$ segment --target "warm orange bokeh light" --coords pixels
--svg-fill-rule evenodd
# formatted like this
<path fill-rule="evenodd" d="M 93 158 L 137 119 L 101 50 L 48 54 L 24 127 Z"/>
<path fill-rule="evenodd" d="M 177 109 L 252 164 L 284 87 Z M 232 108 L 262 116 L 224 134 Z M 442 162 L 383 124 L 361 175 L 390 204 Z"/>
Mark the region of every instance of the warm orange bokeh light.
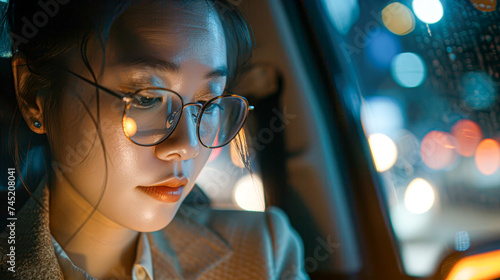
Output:
<path fill-rule="evenodd" d="M 481 11 L 486 12 L 490 12 L 495 11 L 497 3 L 497 0 L 470 0 L 474 7 Z"/>
<path fill-rule="evenodd" d="M 474 155 L 477 146 L 483 137 L 483 133 L 481 127 L 476 123 L 470 120 L 464 119 L 455 123 L 451 130 L 451 134 L 455 137 L 458 143 L 457 151 L 461 155 L 465 157 L 470 157 Z"/>
<path fill-rule="evenodd" d="M 457 262 L 453 267 L 449 274 L 446 280 L 473 280 L 496 279 L 500 276 L 500 249 L 495 251 L 489 252 L 471 256 L 465 257 Z"/>
<path fill-rule="evenodd" d="M 421 143 L 420 153 L 423 161 L 427 166 L 433 169 L 438 170 L 448 167 L 452 166 L 456 161 L 458 157 L 457 148 L 458 144 L 455 138 L 450 134 L 446 132 L 439 131 L 431 131 L 425 135 Z"/>
<path fill-rule="evenodd" d="M 130 118 L 125 118 L 124 123 L 124 127 L 125 133 L 129 136 L 127 137 L 131 137 L 135 135 L 137 131 L 137 125 L 134 119 Z"/>
<path fill-rule="evenodd" d="M 415 26 L 415 18 L 411 10 L 406 6 L 402 4 L 397 2 L 393 2 L 385 7 L 382 11 L 382 17 L 384 25 L 393 33 L 399 35 L 405 35 L 409 33 L 414 30 Z"/>
<path fill-rule="evenodd" d="M 480 172 L 486 175 L 490 175 L 494 173 L 500 166 L 500 144 L 496 141 L 492 139 L 485 139 L 481 141 L 476 150 L 475 158 L 475 162 L 477 167 Z"/>

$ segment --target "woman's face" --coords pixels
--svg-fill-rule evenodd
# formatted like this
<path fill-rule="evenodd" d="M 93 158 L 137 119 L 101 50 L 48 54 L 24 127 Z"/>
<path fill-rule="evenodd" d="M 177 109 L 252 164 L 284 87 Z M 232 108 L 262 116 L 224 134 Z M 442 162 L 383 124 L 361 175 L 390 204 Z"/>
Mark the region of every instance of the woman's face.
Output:
<path fill-rule="evenodd" d="M 185 109 L 176 129 L 166 140 L 155 146 L 140 146 L 130 141 L 124 133 L 122 126 L 122 115 L 125 102 L 102 91 L 99 92 L 99 105 L 96 98 L 96 88 L 78 78 L 67 74 L 68 84 L 63 93 L 61 123 L 61 133 L 49 136 L 53 159 L 63 166 L 55 174 L 55 188 L 74 188 L 84 201 L 95 207 L 106 182 L 106 188 L 97 210 L 112 222 L 137 231 L 156 231 L 166 226 L 172 219 L 181 203 L 191 190 L 198 176 L 208 159 L 210 151 L 198 142 L 195 122 Z M 102 55 L 91 55 L 91 64 L 100 85 L 116 92 L 137 90 L 144 87 L 160 87 L 170 89 L 179 93 L 185 103 L 207 100 L 214 96 L 222 94 L 226 81 L 226 48 L 223 30 L 216 12 L 201 1 L 184 7 L 171 1 L 163 1 L 163 5 L 137 4 L 128 8 L 113 25 L 106 47 L 104 72 L 101 68 Z M 178 201 L 173 197 L 160 201 L 145 193 L 139 186 L 152 186 L 178 179 L 185 185 Z M 70 70 L 92 80 L 79 55 L 74 55 L 75 60 Z M 98 107 L 103 146 L 99 141 L 93 120 L 98 114 Z M 89 54 L 99 54 L 99 48 L 91 42 L 89 46 Z M 108 157 L 104 158 L 103 145 Z M 88 106 L 88 114 L 82 102 Z M 108 173 L 106 178 L 106 160 Z"/>

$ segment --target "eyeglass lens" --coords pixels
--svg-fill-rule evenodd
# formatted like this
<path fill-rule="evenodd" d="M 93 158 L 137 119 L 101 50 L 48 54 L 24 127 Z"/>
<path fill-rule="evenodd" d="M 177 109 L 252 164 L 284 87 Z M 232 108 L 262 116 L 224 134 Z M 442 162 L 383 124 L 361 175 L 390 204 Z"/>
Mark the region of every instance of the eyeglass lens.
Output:
<path fill-rule="evenodd" d="M 137 93 L 127 107 L 125 113 L 123 122 L 124 130 L 127 136 L 134 142 L 141 145 L 155 145 L 167 138 L 174 130 L 181 117 L 182 101 L 179 96 L 172 92 L 160 89 L 148 89 Z M 247 104 L 245 100 L 241 98 L 232 96 L 227 96 L 215 99 L 205 106 L 199 117 L 200 121 L 197 131 L 200 142 L 205 146 L 212 148 L 224 146 L 234 138 L 241 128 L 246 118 L 248 110 Z M 186 110 L 191 107 L 196 111 L 192 113 L 191 110 L 188 110 L 193 117 L 196 123 L 197 114 L 199 109 L 195 106 L 188 106 Z"/>

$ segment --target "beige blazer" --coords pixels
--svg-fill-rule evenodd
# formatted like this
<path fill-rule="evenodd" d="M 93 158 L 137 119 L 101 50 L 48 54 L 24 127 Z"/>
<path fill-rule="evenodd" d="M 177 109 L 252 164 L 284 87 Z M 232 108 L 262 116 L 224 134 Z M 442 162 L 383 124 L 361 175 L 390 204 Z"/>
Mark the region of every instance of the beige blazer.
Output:
<path fill-rule="evenodd" d="M 214 210 L 207 207 L 192 207 L 183 204 L 172 222 L 162 230 L 147 234 L 150 241 L 153 266 L 153 279 L 309 279 L 304 270 L 302 242 L 296 232 L 292 229 L 286 216 L 280 209 L 271 206 L 265 213 L 257 212 Z M 30 197 L 17 216 L 15 223 L 15 273 L 8 271 L 8 254 L 12 245 L 7 243 L 10 231 L 7 227 L 0 236 L 0 279 L 64 279 L 50 236 L 49 215 Z M 45 185 L 37 188 L 34 195 L 47 210 L 49 205 L 49 188 Z"/>

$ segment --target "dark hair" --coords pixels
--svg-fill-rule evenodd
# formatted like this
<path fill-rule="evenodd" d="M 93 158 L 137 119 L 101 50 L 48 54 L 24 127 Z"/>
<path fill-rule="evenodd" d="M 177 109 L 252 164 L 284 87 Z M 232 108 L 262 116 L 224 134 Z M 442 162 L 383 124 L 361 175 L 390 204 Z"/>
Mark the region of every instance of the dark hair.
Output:
<path fill-rule="evenodd" d="M 56 0 L 46 1 L 24 0 L 11 0 L 4 14 L 2 22 L 2 34 L 10 34 L 11 45 L 10 50 L 15 57 L 23 57 L 26 63 L 18 72 L 20 76 L 25 75 L 25 83 L 17 85 L 19 93 L 29 100 L 33 100 L 40 89 L 50 89 L 50 93 L 44 104 L 44 117 L 42 121 L 48 133 L 42 137 L 38 137 L 31 133 L 32 139 L 42 139 L 38 145 L 44 145 L 46 150 L 45 161 L 45 168 L 49 185 L 51 179 L 49 175 L 52 167 L 48 142 L 48 137 L 60 131 L 57 119 L 61 99 L 59 95 L 65 86 L 64 81 L 59 78 L 57 65 L 62 65 L 70 50 L 79 48 L 82 60 L 97 83 L 96 79 L 87 57 L 87 46 L 90 39 L 96 39 L 103 51 L 112 25 L 119 16 L 133 4 L 141 0 L 88 0 L 84 1 L 74 0 Z M 227 88 L 231 89 L 236 85 L 239 75 L 251 59 L 254 39 L 252 32 L 235 0 L 175 0 L 184 5 L 197 1 L 206 3 L 216 11 L 222 23 L 227 45 L 227 53 L 228 71 Z M 23 160 L 21 155 L 25 153 L 20 146 L 18 128 L 24 122 L 17 106 L 14 114 L 13 129 L 9 142 L 16 166 L 19 171 Z M 249 168 L 244 131 L 233 140 L 232 145 L 238 148 L 245 164 Z M 100 201 L 100 199 L 87 219 L 73 235 L 74 236 L 94 213 Z M 105 146 L 102 140 L 102 136 L 98 132 L 104 154 L 106 154 Z M 21 178 L 24 186 L 31 196 L 31 191 Z M 156 4 L 161 0 L 143 0 Z M 94 121 L 97 129 L 99 120 Z M 96 97 L 98 102 L 99 98 L 96 90 Z M 40 201 L 34 200 L 41 206 Z M 83 104 L 88 112 L 88 108 Z M 105 165 L 107 170 L 107 161 Z"/>

